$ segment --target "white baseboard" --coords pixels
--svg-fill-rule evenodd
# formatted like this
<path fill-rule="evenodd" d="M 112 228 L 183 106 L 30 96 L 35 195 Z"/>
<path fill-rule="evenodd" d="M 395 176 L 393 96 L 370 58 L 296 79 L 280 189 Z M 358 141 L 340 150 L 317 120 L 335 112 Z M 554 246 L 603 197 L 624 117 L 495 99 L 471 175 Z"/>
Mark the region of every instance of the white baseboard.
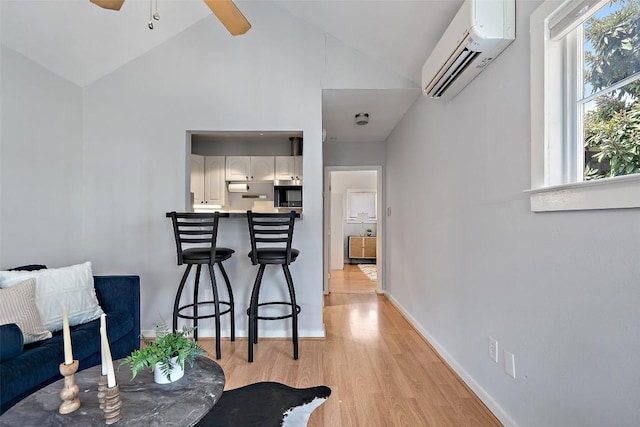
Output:
<path fill-rule="evenodd" d="M 389 300 L 403 315 L 416 330 L 434 349 L 439 355 L 493 413 L 505 427 L 518 427 L 517 423 L 506 412 L 480 385 L 446 350 L 432 335 L 428 333 L 406 309 L 391 295 L 388 292 L 386 295 Z"/>

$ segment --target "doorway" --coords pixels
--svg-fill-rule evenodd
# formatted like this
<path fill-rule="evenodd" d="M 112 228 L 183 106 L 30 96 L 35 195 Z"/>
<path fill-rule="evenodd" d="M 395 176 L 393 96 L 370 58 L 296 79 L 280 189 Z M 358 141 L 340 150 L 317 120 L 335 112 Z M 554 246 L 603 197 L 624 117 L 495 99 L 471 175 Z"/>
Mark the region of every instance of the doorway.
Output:
<path fill-rule="evenodd" d="M 324 190 L 325 194 L 324 203 L 325 220 L 324 225 L 324 293 L 349 293 L 384 292 L 384 257 L 382 171 L 382 166 L 330 166 L 325 168 Z"/>

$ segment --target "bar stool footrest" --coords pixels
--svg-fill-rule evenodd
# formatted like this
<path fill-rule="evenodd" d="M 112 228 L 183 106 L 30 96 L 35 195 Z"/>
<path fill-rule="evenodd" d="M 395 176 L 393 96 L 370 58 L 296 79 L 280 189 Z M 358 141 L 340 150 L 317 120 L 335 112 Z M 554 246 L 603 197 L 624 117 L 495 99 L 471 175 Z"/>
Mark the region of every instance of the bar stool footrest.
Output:
<path fill-rule="evenodd" d="M 294 316 L 293 309 L 292 312 L 288 314 L 280 316 L 261 316 L 257 315 L 253 318 L 263 320 L 277 320 L 290 318 Z M 262 306 L 279 305 L 292 306 L 292 303 L 284 302 L 267 302 L 263 303 L 258 303 L 258 308 Z M 296 312 L 295 314 L 300 314 L 301 310 L 300 306 L 296 304 L 295 308 Z M 246 314 L 250 315 L 250 309 L 248 309 Z"/>
<path fill-rule="evenodd" d="M 179 307 L 176 315 L 178 318 L 195 320 L 195 318 L 200 319 L 214 318 L 216 317 L 215 313 L 211 314 L 204 315 L 198 314 L 198 316 L 188 315 L 179 313 L 184 309 L 193 308 L 196 304 L 190 304 Z M 231 307 L 231 303 L 226 301 L 219 301 L 219 304 L 229 307 L 223 310 L 220 310 L 220 316 L 231 312 L 232 308 Z M 198 307 L 208 304 L 213 306 L 215 301 L 202 301 L 197 303 Z"/>

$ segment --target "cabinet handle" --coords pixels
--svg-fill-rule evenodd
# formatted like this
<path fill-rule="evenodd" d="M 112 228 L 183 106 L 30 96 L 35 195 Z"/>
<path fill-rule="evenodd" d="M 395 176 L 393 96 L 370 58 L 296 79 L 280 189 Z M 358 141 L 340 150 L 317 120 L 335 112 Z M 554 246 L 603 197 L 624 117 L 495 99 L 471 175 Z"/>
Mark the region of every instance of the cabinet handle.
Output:
<path fill-rule="evenodd" d="M 255 176 L 251 176 L 251 179 L 255 178 L 253 177 Z"/>
<path fill-rule="evenodd" d="M 245 176 L 246 180 L 248 180 L 250 178 L 247 176 Z"/>
<path fill-rule="evenodd" d="M 294 178 L 295 177 L 291 176 L 291 179 L 294 180 Z"/>

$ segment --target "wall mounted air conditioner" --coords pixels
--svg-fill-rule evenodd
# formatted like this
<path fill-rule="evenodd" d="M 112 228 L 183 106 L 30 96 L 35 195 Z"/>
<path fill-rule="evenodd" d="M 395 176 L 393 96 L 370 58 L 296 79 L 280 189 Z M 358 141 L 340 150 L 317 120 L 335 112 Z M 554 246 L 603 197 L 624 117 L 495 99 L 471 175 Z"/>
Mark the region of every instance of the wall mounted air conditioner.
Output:
<path fill-rule="evenodd" d="M 422 82 L 424 95 L 434 98 L 451 99 L 456 95 L 472 80 L 515 39 L 515 0 L 465 0 L 463 4 L 439 41 L 424 65 L 422 71 Z"/>

